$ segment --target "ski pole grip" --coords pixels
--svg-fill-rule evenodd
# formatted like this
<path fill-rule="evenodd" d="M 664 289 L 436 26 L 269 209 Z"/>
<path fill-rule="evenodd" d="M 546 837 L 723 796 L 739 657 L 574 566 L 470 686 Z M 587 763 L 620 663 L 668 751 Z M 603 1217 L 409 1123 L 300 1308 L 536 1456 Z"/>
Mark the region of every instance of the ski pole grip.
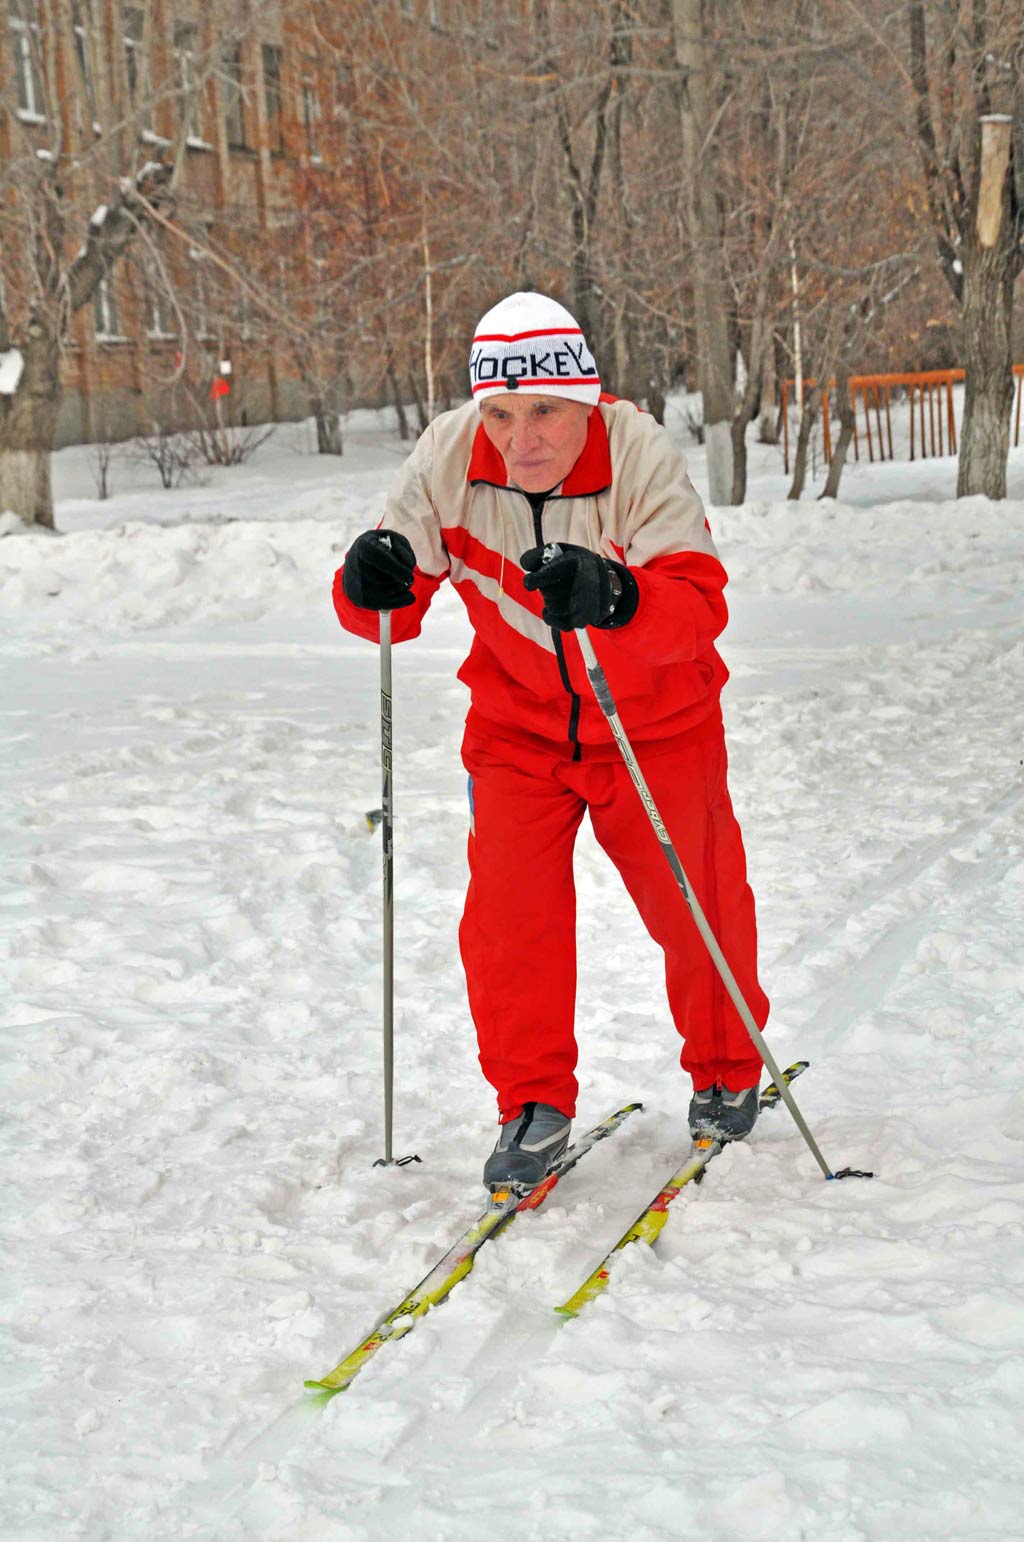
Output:
<path fill-rule="evenodd" d="M 587 666 L 588 678 L 599 705 L 606 717 L 611 717 L 617 710 L 603 671 L 599 663 L 595 663 L 593 667 Z"/>

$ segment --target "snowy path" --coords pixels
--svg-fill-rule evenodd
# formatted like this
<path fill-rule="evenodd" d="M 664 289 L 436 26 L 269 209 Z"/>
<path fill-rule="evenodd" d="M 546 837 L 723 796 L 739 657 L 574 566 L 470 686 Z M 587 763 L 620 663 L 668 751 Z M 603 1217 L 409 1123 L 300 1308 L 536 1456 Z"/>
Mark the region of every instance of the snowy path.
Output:
<path fill-rule="evenodd" d="M 288 1415 L 306 1375 L 324 1372 L 432 1262 L 475 1208 L 492 1098 L 478 1074 L 454 945 L 464 879 L 465 780 L 458 760 L 465 625 L 454 597 L 441 596 L 424 637 L 396 655 L 400 990 L 396 1141 L 423 1165 L 379 1171 L 379 850 L 361 816 L 379 801 L 374 652 L 336 632 L 325 598 L 331 569 L 387 474 L 366 471 L 334 524 L 321 509 L 268 518 L 284 475 L 245 505 L 258 524 L 147 526 L 0 541 L 4 634 L 0 1042 L 5 1052 L 5 1358 L 3 1535 L 20 1538 L 266 1537 L 473 1542 L 513 1526 L 521 1538 L 945 1538 L 1021 1535 L 1024 1399 L 1024 1079 L 1016 1049 L 1024 1005 L 1022 757 L 1024 507 L 919 503 L 826 509 L 757 503 L 713 518 L 733 578 L 728 707 L 734 798 L 746 830 L 779 1058 L 813 1060 L 799 1100 L 831 1162 L 876 1168 L 873 1183 L 825 1185 L 782 1110 L 680 1200 L 657 1250 L 622 1255 L 614 1288 L 577 1322 L 560 1328 L 550 1313 L 677 1161 L 686 1098 L 665 1018 L 658 960 L 588 831 L 579 842 L 582 1123 L 638 1097 L 647 1109 L 581 1165 L 547 1207 L 482 1254 L 470 1282 L 319 1415 Z"/>

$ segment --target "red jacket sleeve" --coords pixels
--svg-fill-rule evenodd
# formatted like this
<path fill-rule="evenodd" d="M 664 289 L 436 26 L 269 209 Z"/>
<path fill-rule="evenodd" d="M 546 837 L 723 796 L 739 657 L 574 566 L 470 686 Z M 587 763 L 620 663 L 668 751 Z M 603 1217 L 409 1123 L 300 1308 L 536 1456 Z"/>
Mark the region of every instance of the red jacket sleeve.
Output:
<path fill-rule="evenodd" d="M 613 462 L 624 505 L 613 554 L 627 566 L 640 591 L 635 615 L 620 629 L 607 630 L 608 645 L 654 663 L 691 661 L 705 654 L 727 623 L 728 614 L 723 592 L 728 579 L 708 529 L 703 505 L 687 474 L 686 458 L 662 427 L 644 413 L 625 419 L 612 442 Z"/>
<path fill-rule="evenodd" d="M 423 573 L 417 567 L 414 574 L 413 591 L 415 601 L 413 605 L 400 608 L 392 612 L 392 640 L 397 643 L 418 636 L 421 630 L 423 618 L 442 580 Z M 380 634 L 378 613 L 353 604 L 344 593 L 342 579 L 343 567 L 335 575 L 332 594 L 335 611 L 342 626 L 357 636 L 379 643 Z"/>
<path fill-rule="evenodd" d="M 723 592 L 728 578 L 719 559 L 701 552 L 681 552 L 671 557 L 655 558 L 641 568 L 629 568 L 640 590 L 636 614 L 625 627 L 608 635 L 620 639 L 627 649 L 659 661 L 690 660 L 703 655 L 727 625 L 728 611 Z"/>
<path fill-rule="evenodd" d="M 431 477 L 434 449 L 434 432 L 431 424 L 401 468 L 389 493 L 385 513 L 378 527 L 401 533 L 411 542 L 416 558 L 413 587 L 414 604 L 392 612 L 392 641 L 399 642 L 418 636 L 427 610 L 449 568 L 449 558 L 441 532 L 441 521 L 431 496 Z M 334 575 L 333 600 L 336 613 L 342 626 L 356 635 L 379 643 L 379 617 L 377 613 L 354 605 L 345 595 L 342 582 L 343 567 Z"/>

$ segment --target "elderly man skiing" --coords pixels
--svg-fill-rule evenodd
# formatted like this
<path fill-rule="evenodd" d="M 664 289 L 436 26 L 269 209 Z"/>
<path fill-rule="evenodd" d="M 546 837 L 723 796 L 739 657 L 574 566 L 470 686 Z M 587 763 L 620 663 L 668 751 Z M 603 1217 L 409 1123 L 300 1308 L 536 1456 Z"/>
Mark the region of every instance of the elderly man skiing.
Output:
<path fill-rule="evenodd" d="M 725 577 L 682 454 L 652 417 L 602 391 L 595 361 L 571 313 L 544 295 L 521 292 L 501 301 L 479 321 L 470 355 L 471 402 L 434 419 L 396 477 L 380 528 L 356 539 L 335 579 L 334 602 L 344 628 L 378 641 L 378 611 L 391 610 L 394 641 L 415 637 L 441 581 L 453 582 L 467 608 L 476 636 L 459 676 L 472 692 L 462 755 L 471 780 L 470 884 L 459 939 L 483 1072 L 497 1092 L 500 1131 L 483 1179 L 492 1188 L 535 1185 L 567 1149 L 576 1098 L 574 842 L 585 812 L 664 956 L 669 1010 L 682 1041 L 681 1064 L 692 1080 L 689 1130 L 727 1140 L 748 1135 L 757 1114 L 760 1061 L 687 910 L 585 673 L 575 630 L 586 627 L 667 829 L 758 1025 L 766 1022 L 769 1004 L 757 981 L 755 916 L 740 831 L 728 797 L 720 692 L 728 674 L 713 644 L 726 624 Z"/>

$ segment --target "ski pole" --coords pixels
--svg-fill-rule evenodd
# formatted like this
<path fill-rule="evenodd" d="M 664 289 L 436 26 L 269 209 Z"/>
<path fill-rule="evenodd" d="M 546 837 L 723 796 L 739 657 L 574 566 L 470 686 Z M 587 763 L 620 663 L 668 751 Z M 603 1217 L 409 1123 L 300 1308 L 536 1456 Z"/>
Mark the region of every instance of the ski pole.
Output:
<path fill-rule="evenodd" d="M 672 872 L 726 989 L 758 1053 L 773 1079 L 785 1103 L 826 1179 L 854 1175 L 846 1168 L 838 1174 L 832 1172 L 821 1153 L 757 1025 L 727 961 L 695 895 L 655 803 L 618 715 L 616 705 L 586 629 L 581 628 L 576 631 L 589 681 L 599 705 L 607 720 Z"/>
<path fill-rule="evenodd" d="M 421 1159 L 417 1156 L 404 1157 L 395 1162 L 393 1155 L 394 1026 L 394 881 L 393 814 L 391 618 L 390 610 L 379 613 L 380 631 L 380 704 L 381 728 L 383 889 L 383 1042 L 385 1155 L 374 1166 L 404 1165 Z"/>

